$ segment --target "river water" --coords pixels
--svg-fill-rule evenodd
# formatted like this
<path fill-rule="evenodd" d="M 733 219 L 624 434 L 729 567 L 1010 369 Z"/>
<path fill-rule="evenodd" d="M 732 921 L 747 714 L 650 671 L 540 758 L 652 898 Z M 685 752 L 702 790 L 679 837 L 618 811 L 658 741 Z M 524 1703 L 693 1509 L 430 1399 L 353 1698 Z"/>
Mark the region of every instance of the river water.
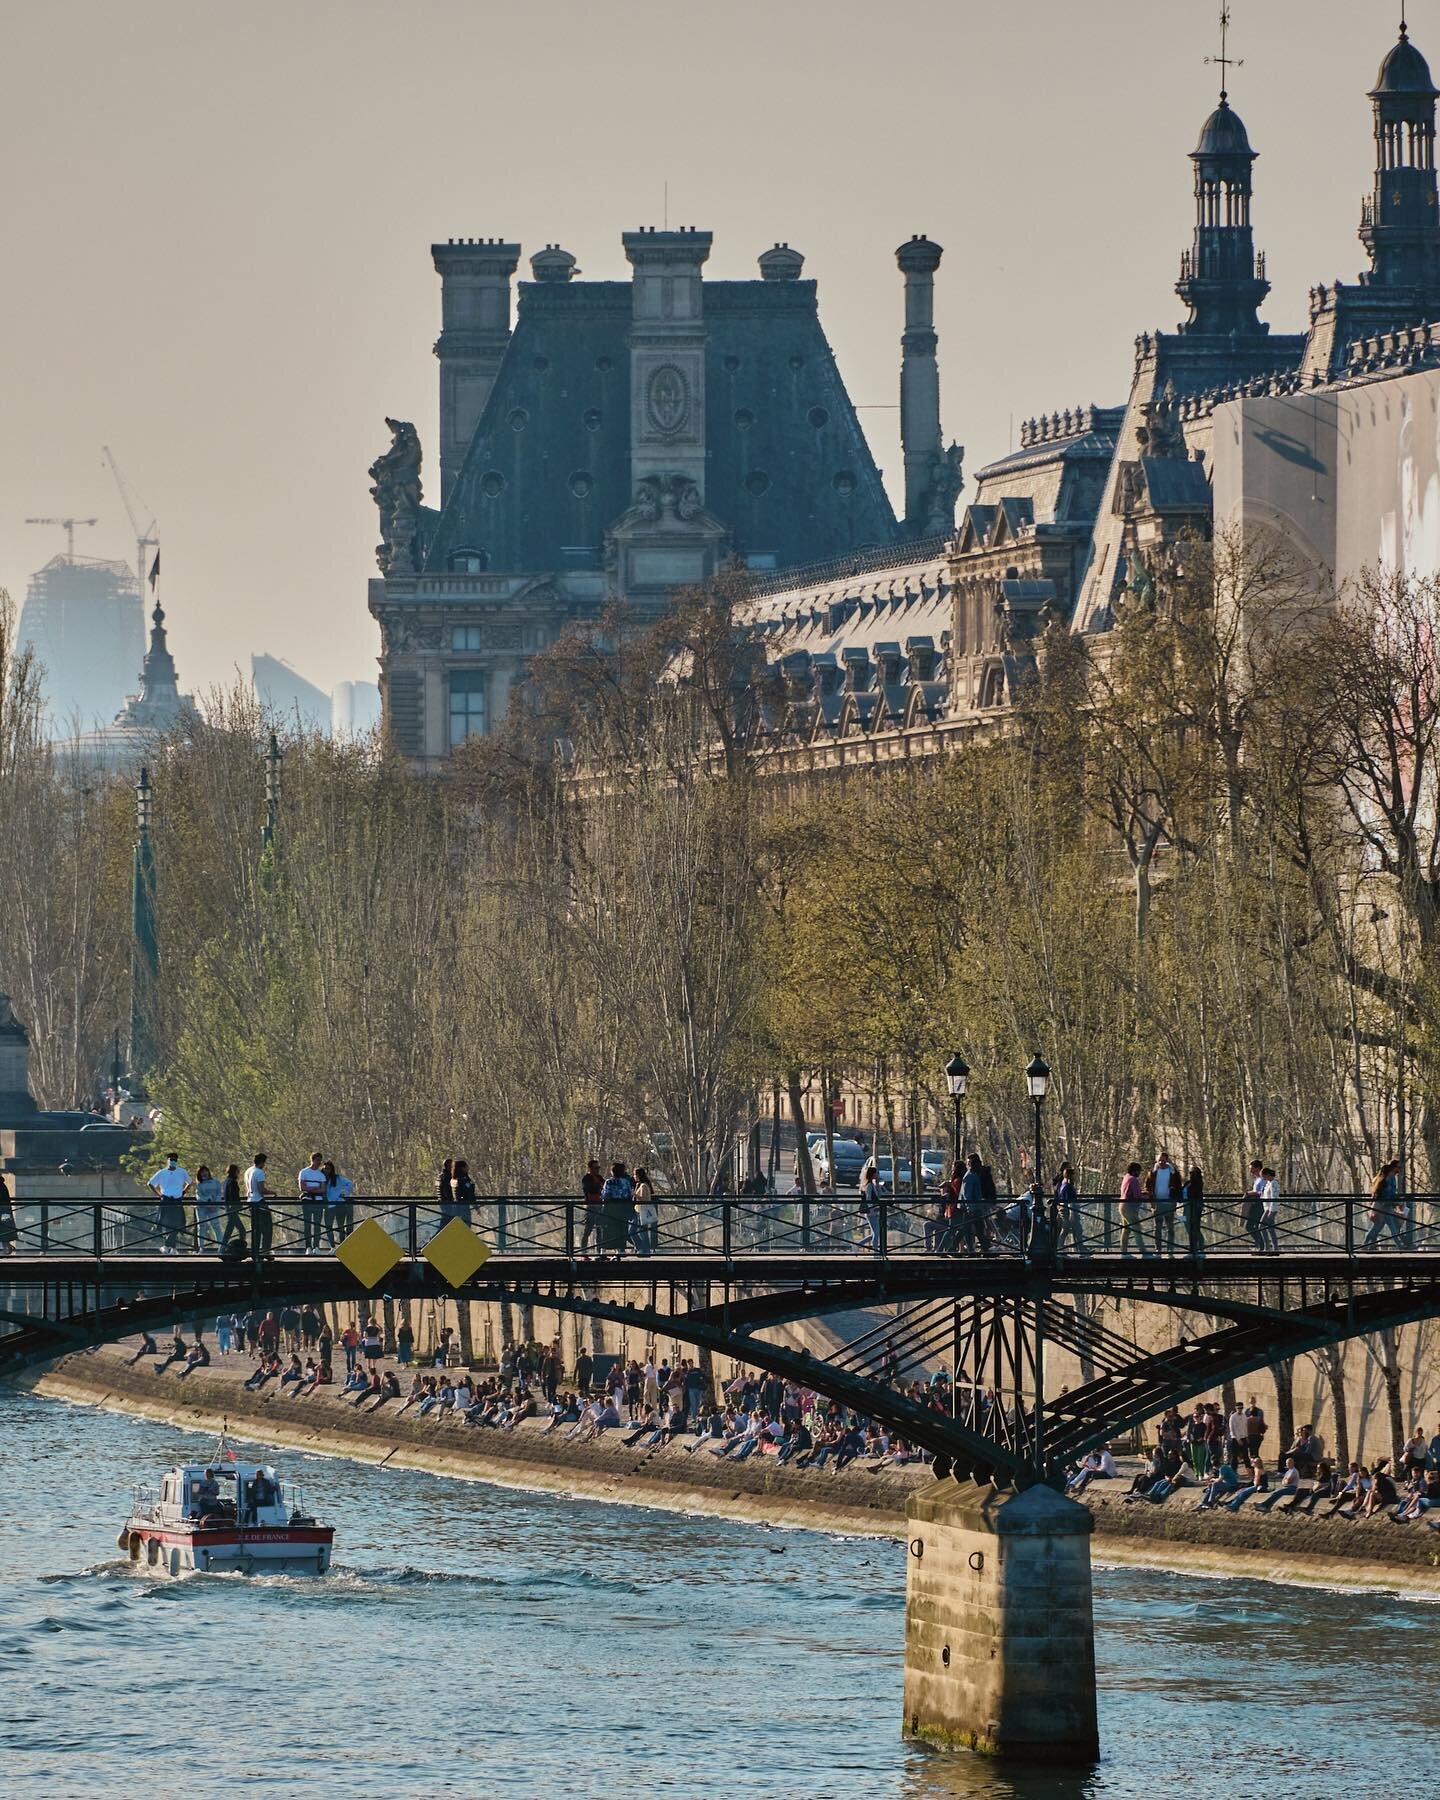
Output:
<path fill-rule="evenodd" d="M 1426 1602 L 1147 1572 L 1096 1570 L 1102 1764 L 1086 1776 L 1006 1774 L 984 1760 L 907 1745 L 900 1740 L 904 1559 L 901 1545 L 616 1507 L 284 1452 L 276 1460 L 337 1530 L 336 1571 L 324 1581 L 203 1575 L 173 1582 L 132 1571 L 114 1549 L 132 1483 L 211 1446 L 208 1438 L 0 1389 L 0 1795 L 17 1797 L 207 1796 L 262 1781 L 268 1795 L 678 1796 L 683 1800 L 761 1796 L 1120 1800 L 1163 1793 L 1250 1795 L 1302 1792 L 1309 1777 L 1330 1793 L 1432 1783 L 1440 1694 L 1431 1676 L 1440 1611 Z"/>

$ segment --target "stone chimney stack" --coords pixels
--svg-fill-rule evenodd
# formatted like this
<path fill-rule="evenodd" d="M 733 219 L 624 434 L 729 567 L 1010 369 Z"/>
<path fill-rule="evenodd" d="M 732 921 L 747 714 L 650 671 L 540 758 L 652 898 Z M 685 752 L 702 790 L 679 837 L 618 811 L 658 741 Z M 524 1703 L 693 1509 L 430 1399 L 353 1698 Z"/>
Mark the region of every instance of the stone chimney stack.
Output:
<path fill-rule="evenodd" d="M 440 362 L 440 440 L 441 506 L 447 504 L 509 341 L 511 325 L 511 280 L 519 261 L 521 245 L 496 239 L 454 239 L 432 246 L 432 259 L 442 281 L 442 331 L 433 349 Z"/>
<path fill-rule="evenodd" d="M 905 281 L 905 325 L 903 334 L 900 398 L 900 425 L 904 464 L 905 492 L 904 507 L 905 523 L 914 531 L 922 530 L 929 510 L 927 502 L 938 458 L 942 454 L 936 334 L 933 325 L 933 279 L 942 257 L 942 248 L 919 234 L 897 249 L 896 259 Z"/>
<path fill-rule="evenodd" d="M 702 268 L 710 253 L 713 234 L 690 228 L 664 232 L 652 228 L 623 234 L 623 247 L 633 270 L 632 324 L 630 330 L 632 489 L 648 477 L 679 475 L 690 480 L 703 502 L 705 492 L 704 327 Z"/>

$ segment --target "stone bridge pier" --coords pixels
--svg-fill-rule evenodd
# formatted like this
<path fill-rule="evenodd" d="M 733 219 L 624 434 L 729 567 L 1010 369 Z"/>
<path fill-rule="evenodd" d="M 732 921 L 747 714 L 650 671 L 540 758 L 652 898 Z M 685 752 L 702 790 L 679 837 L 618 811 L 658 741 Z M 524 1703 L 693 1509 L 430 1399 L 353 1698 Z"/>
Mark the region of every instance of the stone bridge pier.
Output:
<path fill-rule="evenodd" d="M 1040 1484 L 1020 1492 L 946 1479 L 924 1488 L 910 1500 L 904 1689 L 905 1734 L 1010 1759 L 1071 1766 L 1094 1762 L 1098 1754 L 1090 1544 L 1093 1520 L 1090 1510 Z"/>

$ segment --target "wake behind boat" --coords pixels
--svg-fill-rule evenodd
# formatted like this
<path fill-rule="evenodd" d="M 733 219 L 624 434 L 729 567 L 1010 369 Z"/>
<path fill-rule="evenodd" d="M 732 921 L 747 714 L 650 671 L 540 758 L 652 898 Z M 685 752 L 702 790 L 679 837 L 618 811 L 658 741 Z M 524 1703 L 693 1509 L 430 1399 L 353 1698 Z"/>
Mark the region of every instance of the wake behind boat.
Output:
<path fill-rule="evenodd" d="M 331 1564 L 334 1531 L 307 1512 L 297 1489 L 281 1481 L 272 1466 L 238 1461 L 223 1433 L 210 1460 L 176 1465 L 162 1477 L 158 1493 L 147 1484 L 136 1487 L 131 1514 L 116 1541 L 133 1562 L 172 1576 L 194 1571 L 325 1575 Z"/>

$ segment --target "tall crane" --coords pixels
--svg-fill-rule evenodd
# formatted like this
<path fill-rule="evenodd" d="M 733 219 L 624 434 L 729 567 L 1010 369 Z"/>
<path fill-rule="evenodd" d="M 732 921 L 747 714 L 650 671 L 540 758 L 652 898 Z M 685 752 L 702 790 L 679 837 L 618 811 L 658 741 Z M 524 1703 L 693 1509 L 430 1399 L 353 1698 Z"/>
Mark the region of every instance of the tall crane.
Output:
<path fill-rule="evenodd" d="M 25 519 L 27 524 L 60 526 L 67 532 L 67 556 L 73 562 L 75 551 L 75 527 L 80 526 L 95 526 L 99 521 L 95 518 L 82 519 L 74 517 L 33 517 Z"/>
<path fill-rule="evenodd" d="M 141 594 L 143 599 L 147 570 L 147 549 L 158 549 L 157 522 L 153 516 L 143 530 L 140 524 L 140 515 L 149 510 L 128 485 L 122 476 L 112 452 L 108 446 L 102 446 L 102 452 L 108 464 L 135 536 L 137 577 Z"/>

